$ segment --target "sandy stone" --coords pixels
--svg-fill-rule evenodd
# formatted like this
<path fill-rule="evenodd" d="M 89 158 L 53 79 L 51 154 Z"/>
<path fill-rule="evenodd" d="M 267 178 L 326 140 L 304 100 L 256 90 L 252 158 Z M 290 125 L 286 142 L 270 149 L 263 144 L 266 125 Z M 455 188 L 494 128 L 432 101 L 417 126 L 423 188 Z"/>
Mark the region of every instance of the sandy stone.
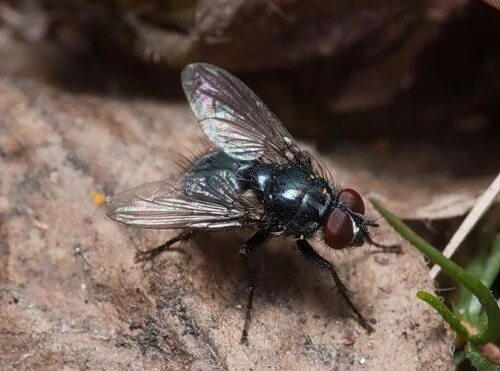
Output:
<path fill-rule="evenodd" d="M 68 93 L 27 79 L 2 77 L 0 81 L 0 205 L 0 365 L 2 369 L 165 369 L 192 368 L 255 369 L 274 368 L 301 369 L 452 370 L 450 339 L 442 320 L 414 296 L 418 289 L 433 290 L 424 261 L 416 251 L 401 241 L 383 222 L 377 236 L 380 241 L 403 243 L 404 255 L 383 255 L 366 247 L 340 253 L 320 252 L 335 262 L 356 303 L 367 316 L 376 320 L 375 333 L 368 335 L 353 318 L 347 307 L 332 289 L 334 283 L 300 259 L 292 244 L 277 239 L 255 256 L 258 282 L 248 347 L 239 344 L 246 301 L 247 283 L 238 249 L 248 232 L 200 234 L 191 242 L 162 255 L 155 262 L 144 265 L 134 263 L 135 253 L 163 242 L 174 231 L 142 231 L 120 225 L 106 218 L 103 206 L 94 204 L 95 193 L 110 194 L 147 181 L 160 179 L 176 174 L 171 159 L 177 153 L 193 150 L 201 134 L 186 104 Z M 357 169 L 339 166 L 338 179 L 356 183 Z M 374 182 L 373 191 L 384 194 L 383 187 Z"/>

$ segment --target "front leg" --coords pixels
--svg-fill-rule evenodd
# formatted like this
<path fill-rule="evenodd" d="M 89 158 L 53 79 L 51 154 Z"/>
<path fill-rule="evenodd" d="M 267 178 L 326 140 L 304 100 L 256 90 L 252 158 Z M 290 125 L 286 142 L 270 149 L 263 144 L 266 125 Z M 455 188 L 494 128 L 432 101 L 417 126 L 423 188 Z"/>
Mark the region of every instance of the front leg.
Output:
<path fill-rule="evenodd" d="M 334 280 L 336 286 L 340 295 L 342 295 L 346 301 L 358 318 L 359 323 L 370 333 L 374 331 L 373 327 L 369 324 L 368 320 L 364 317 L 351 300 L 349 296 L 348 291 L 338 275 L 333 265 L 325 259 L 319 255 L 307 241 L 299 239 L 297 243 L 299 250 L 303 257 L 320 270 L 329 272 Z"/>
<path fill-rule="evenodd" d="M 249 294 L 247 304 L 246 313 L 243 331 L 241 336 L 240 343 L 248 345 L 248 333 L 250 325 L 251 319 L 251 313 L 253 302 L 255 282 L 255 278 L 254 271 L 249 261 L 249 255 L 253 252 L 260 246 L 269 238 L 269 234 L 264 231 L 260 231 L 255 234 L 248 240 L 244 244 L 240 251 L 244 259 L 244 263 L 248 278 L 249 282 Z"/>
<path fill-rule="evenodd" d="M 389 253 L 402 254 L 403 252 L 401 246 L 402 245 L 396 244 L 388 245 L 382 244 L 375 242 L 367 232 L 363 232 L 363 235 L 365 239 L 369 244 L 379 248 L 383 251 L 381 252 Z"/>

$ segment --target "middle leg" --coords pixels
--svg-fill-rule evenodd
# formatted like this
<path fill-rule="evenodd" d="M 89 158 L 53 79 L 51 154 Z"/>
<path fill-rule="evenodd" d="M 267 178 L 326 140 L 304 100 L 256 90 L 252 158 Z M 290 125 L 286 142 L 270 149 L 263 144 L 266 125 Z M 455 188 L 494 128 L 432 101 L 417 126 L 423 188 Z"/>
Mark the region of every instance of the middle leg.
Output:
<path fill-rule="evenodd" d="M 248 333 L 250 325 L 251 319 L 251 312 L 253 303 L 255 283 L 255 277 L 254 270 L 250 263 L 249 259 L 249 255 L 253 252 L 260 246 L 269 238 L 269 234 L 264 231 L 260 231 L 255 234 L 247 241 L 243 245 L 239 252 L 243 255 L 245 268 L 249 282 L 249 293 L 246 310 L 245 320 L 241 338 L 239 343 L 248 345 Z"/>

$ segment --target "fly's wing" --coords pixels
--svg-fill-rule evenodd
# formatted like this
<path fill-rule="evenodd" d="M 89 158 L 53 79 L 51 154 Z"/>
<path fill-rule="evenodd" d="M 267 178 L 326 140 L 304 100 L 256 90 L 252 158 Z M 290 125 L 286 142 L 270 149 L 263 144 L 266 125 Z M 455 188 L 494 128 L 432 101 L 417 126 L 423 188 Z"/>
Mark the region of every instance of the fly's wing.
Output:
<path fill-rule="evenodd" d="M 278 162 L 295 161 L 305 161 L 304 155 L 298 148 L 292 137 L 278 119 L 255 94 L 244 83 L 228 72 L 213 65 L 201 63 L 195 63 L 185 67 L 181 75 L 182 85 L 192 110 L 202 129 L 212 143 L 231 157 L 242 160 L 252 160 L 266 157 Z"/>
<path fill-rule="evenodd" d="M 224 188 L 218 191 L 222 194 L 213 194 L 211 199 L 202 200 L 186 194 L 180 185 L 173 185 L 165 181 L 155 181 L 122 192 L 112 197 L 107 204 L 107 215 L 114 220 L 130 225 L 139 227 L 164 229 L 179 228 L 218 229 L 240 227 L 257 215 L 252 215 L 252 210 L 242 197 L 228 192 L 223 194 Z"/>

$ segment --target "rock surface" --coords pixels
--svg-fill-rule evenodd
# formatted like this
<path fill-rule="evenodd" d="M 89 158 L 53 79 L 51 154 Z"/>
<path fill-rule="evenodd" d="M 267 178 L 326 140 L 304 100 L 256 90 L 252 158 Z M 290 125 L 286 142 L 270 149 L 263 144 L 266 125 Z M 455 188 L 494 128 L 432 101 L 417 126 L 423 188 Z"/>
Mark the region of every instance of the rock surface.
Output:
<path fill-rule="evenodd" d="M 354 3 L 348 0 L 313 0 L 306 2 L 296 0 L 278 1 L 257 1 L 197 0 L 182 1 L 172 0 L 148 0 L 138 1 L 120 0 L 112 2 L 81 0 L 69 2 L 62 0 L 28 0 L 21 4 L 11 3 L 27 16 L 24 22 L 13 16 L 5 18 L 27 37 L 31 39 L 44 37 L 44 32 L 75 51 L 97 44 L 137 55 L 144 59 L 179 68 L 190 62 L 202 60 L 235 69 L 258 70 L 284 67 L 306 62 L 315 58 L 343 57 L 353 52 L 361 58 L 376 58 L 385 50 L 408 44 L 426 44 L 433 37 L 438 27 L 466 5 L 468 0 L 410 1 L 404 2 L 391 0 L 377 1 L 358 1 Z M 407 58 L 414 60 L 414 54 Z"/>
<path fill-rule="evenodd" d="M 248 231 L 200 234 L 194 240 L 146 264 L 134 263 L 135 252 L 159 245 L 175 231 L 147 231 L 124 227 L 106 218 L 102 202 L 105 196 L 144 182 L 174 176 L 177 153 L 196 152 L 202 136 L 184 100 L 179 99 L 178 69 L 191 60 L 211 61 L 236 70 L 263 71 L 241 76 L 265 99 L 298 138 L 310 138 L 309 148 L 319 151 L 340 184 L 358 189 L 363 195 L 378 198 L 398 216 L 426 223 L 457 223 L 498 170 L 497 144 L 493 141 L 499 109 L 493 93 L 499 85 L 496 38 L 499 13 L 480 2 L 462 1 L 352 3 L 346 0 L 305 2 L 149 1 L 62 1 L 10 0 L 0 4 L 0 369 L 166 369 L 187 368 L 260 369 L 264 368 L 311 369 L 452 369 L 449 337 L 442 321 L 414 296 L 418 289 L 433 290 L 423 258 L 382 222 L 375 238 L 381 242 L 402 242 L 404 255 L 383 255 L 366 247 L 338 253 L 320 251 L 337 266 L 361 311 L 376 321 L 374 334 L 367 335 L 335 292 L 331 280 L 302 261 L 292 244 L 277 239 L 255 256 L 258 284 L 248 348 L 239 344 L 247 296 L 247 282 L 238 250 Z"/>
<path fill-rule="evenodd" d="M 160 102 L 141 99 L 70 93 L 33 80 L 19 77 L 1 77 L 0 82 L 0 301 L 0 365 L 2 369 L 68 368 L 73 369 L 169 369 L 186 368 L 261 369 L 265 368 L 310 369 L 427 369 L 451 370 L 450 340 L 443 321 L 414 296 L 418 289 L 433 290 L 423 257 L 400 240 L 383 222 L 377 236 L 379 241 L 403 243 L 404 255 L 381 254 L 366 247 L 334 254 L 322 250 L 323 255 L 334 261 L 352 294 L 353 299 L 367 316 L 376 320 L 376 331 L 370 336 L 356 323 L 347 307 L 332 290 L 333 282 L 301 260 L 292 245 L 282 241 L 275 241 L 254 257 L 259 277 L 248 348 L 239 344 L 246 301 L 247 283 L 238 249 L 247 232 L 199 234 L 193 241 L 160 256 L 155 262 L 142 265 L 133 262 L 135 253 L 163 242 L 174 231 L 143 231 L 118 225 L 106 217 L 99 198 L 100 193 L 107 195 L 144 182 L 170 176 L 176 173 L 170 159 L 177 153 L 192 150 L 201 135 L 185 103 Z M 336 163 L 339 180 L 384 195 L 391 195 L 381 183 L 365 184 L 366 177 L 376 177 L 367 168 L 362 173 L 352 160 L 327 158 Z"/>

